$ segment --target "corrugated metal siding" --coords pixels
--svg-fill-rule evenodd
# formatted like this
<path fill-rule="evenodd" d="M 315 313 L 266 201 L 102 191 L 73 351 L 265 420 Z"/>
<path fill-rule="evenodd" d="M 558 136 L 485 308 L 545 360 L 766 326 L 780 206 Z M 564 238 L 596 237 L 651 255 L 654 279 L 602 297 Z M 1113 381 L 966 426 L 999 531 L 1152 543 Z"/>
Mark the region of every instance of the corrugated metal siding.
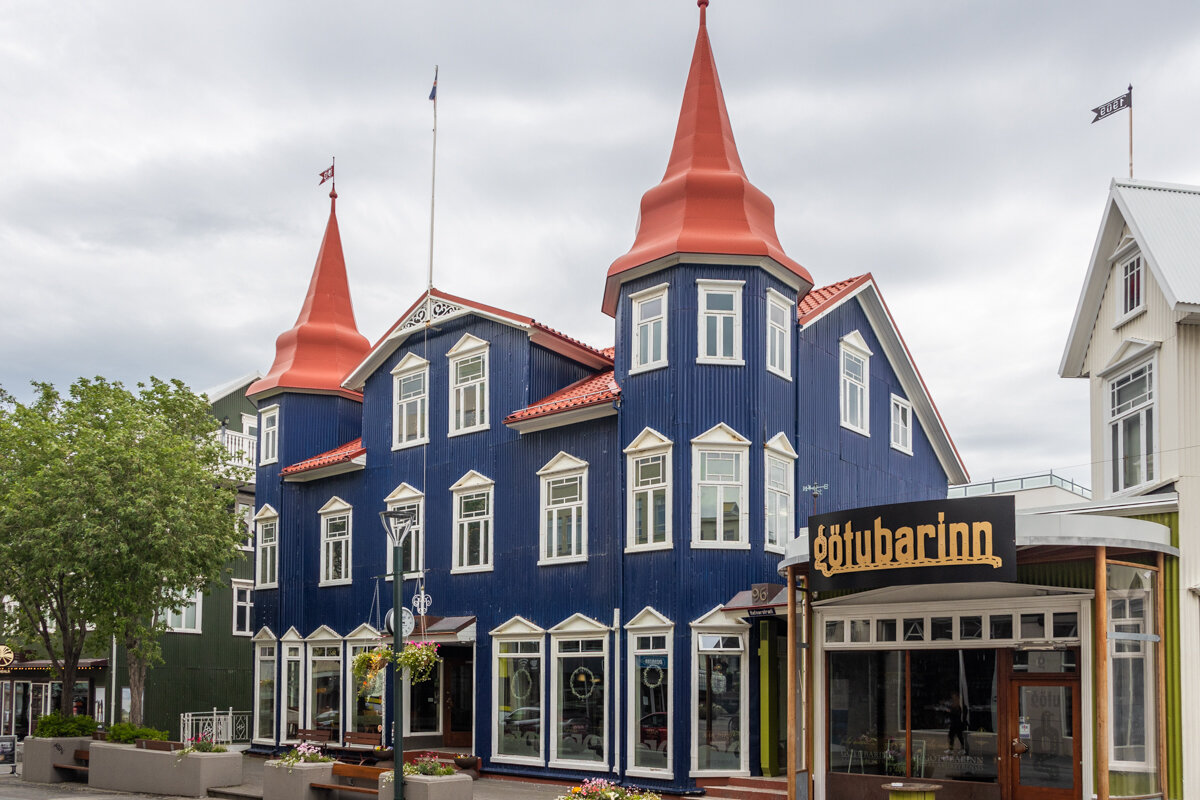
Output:
<path fill-rule="evenodd" d="M 1093 560 L 1073 562 L 1063 562 L 1044 564 L 1019 564 L 1017 582 L 1025 584 L 1083 589 L 1095 589 L 1095 566 Z"/>
<path fill-rule="evenodd" d="M 1200 193 L 1166 188 L 1120 184 L 1114 188 L 1129 209 L 1133 219 L 1178 299 L 1186 303 L 1200 303 L 1200 273 L 1195 268 L 1195 256 L 1200 250 Z"/>
<path fill-rule="evenodd" d="M 237 432 L 244 432 L 242 428 L 242 414 L 254 414 L 256 410 L 255 406 L 245 395 L 245 391 L 249 386 L 251 382 L 247 383 L 214 403 L 211 408 L 212 415 L 219 421 L 228 418 L 228 429 Z"/>

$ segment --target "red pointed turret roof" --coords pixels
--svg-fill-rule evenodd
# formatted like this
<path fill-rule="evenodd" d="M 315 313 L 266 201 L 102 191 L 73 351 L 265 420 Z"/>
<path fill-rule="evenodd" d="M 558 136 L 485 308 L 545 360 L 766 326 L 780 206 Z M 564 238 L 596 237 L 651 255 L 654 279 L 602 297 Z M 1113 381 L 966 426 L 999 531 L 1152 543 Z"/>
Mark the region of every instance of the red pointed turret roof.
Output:
<path fill-rule="evenodd" d="M 608 272 L 602 309 L 611 316 L 615 315 L 621 275 L 658 259 L 677 253 L 709 254 L 768 257 L 802 280 L 804 291 L 813 284 L 807 269 L 786 255 L 775 231 L 773 202 L 747 179 L 736 147 L 707 32 L 705 12 L 709 0 L 697 0 L 701 9 L 699 29 L 671 155 L 662 183 L 646 192 L 641 202 L 638 230 L 631 250 L 612 264 Z"/>
<path fill-rule="evenodd" d="M 336 215 L 336 192 L 331 192 L 331 212 L 305 300 L 295 325 L 276 339 L 276 359 L 267 375 L 248 388 L 249 397 L 286 390 L 337 394 L 361 400 L 361 394 L 341 387 L 342 381 L 370 350 L 370 342 L 357 330 L 348 284 L 346 269 Z"/>

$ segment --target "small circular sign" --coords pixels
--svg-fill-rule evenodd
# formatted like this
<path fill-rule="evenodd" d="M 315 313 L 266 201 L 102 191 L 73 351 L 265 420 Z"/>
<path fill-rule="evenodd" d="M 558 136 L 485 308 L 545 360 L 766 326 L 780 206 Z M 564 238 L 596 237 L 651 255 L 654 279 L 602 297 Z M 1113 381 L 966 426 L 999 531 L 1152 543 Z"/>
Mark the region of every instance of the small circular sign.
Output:
<path fill-rule="evenodd" d="M 402 635 L 406 638 L 411 635 L 415 628 L 415 618 L 412 612 L 407 608 L 402 608 Z"/>
<path fill-rule="evenodd" d="M 7 667 L 14 661 L 14 655 L 12 649 L 4 645 L 0 645 L 0 667 Z"/>

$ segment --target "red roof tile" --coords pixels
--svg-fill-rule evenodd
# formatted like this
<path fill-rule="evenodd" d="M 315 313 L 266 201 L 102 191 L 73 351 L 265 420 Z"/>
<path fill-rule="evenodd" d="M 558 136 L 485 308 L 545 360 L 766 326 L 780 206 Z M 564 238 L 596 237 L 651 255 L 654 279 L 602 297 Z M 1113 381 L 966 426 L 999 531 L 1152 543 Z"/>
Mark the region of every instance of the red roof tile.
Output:
<path fill-rule="evenodd" d="M 348 462 L 366 453 L 361 437 L 331 450 L 308 459 L 281 469 L 281 475 L 289 475 Z"/>
<path fill-rule="evenodd" d="M 805 324 L 814 316 L 821 313 L 829 306 L 839 301 L 846 295 L 872 279 L 871 273 L 867 273 L 863 275 L 848 279 L 823 287 L 812 289 L 800 303 L 797 310 L 798 320 L 801 324 Z"/>
<path fill-rule="evenodd" d="M 548 396 L 528 407 L 514 412 L 504 419 L 505 424 L 546 416 L 566 411 L 612 402 L 620 395 L 620 389 L 615 380 L 613 369 L 606 371 L 579 381 Z"/>

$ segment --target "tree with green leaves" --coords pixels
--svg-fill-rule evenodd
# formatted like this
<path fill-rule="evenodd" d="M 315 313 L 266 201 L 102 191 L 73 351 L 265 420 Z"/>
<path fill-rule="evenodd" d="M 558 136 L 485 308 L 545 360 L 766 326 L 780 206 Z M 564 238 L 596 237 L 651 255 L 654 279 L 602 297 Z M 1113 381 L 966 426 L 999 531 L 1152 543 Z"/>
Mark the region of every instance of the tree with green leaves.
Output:
<path fill-rule="evenodd" d="M 233 513 L 237 485 L 249 478 L 226 464 L 226 453 L 214 434 L 218 427 L 205 401 L 178 381 L 151 380 L 131 391 L 118 382 L 98 378 L 76 380 L 65 397 L 49 384 L 34 383 L 35 399 L 25 405 L 0 388 L 0 588 L 15 604 L 15 613 L 7 616 L 9 640 L 42 645 L 67 688 L 74 684 L 79 661 L 90 639 L 116 637 L 128 649 L 133 722 L 140 725 L 142 689 L 147 669 L 158 659 L 157 637 L 164 630 L 166 610 L 219 577 L 246 534 Z M 71 691 L 62 692 L 59 711 L 70 714 Z"/>

